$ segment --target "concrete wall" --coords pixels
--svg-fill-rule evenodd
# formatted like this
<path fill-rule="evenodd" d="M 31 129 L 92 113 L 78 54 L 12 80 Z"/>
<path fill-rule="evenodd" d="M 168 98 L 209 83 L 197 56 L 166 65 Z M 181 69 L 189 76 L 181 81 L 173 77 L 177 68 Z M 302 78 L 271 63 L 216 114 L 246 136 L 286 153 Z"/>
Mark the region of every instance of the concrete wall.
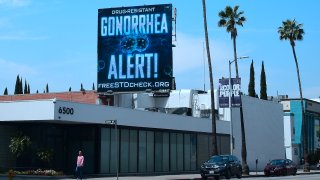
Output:
<path fill-rule="evenodd" d="M 245 127 L 247 150 L 247 162 L 251 171 L 255 171 L 255 160 L 258 159 L 258 170 L 262 170 L 269 161 L 276 158 L 285 158 L 284 137 L 283 112 L 282 104 L 270 101 L 261 100 L 257 98 L 253 98 L 248 96 L 242 96 L 243 109 L 244 117 L 244 123 Z M 234 108 L 232 114 L 233 128 L 233 132 L 235 139 L 235 146 L 234 153 L 241 161 L 241 134 L 240 117 L 240 113 L 239 108 Z"/>
<path fill-rule="evenodd" d="M 211 124 L 211 119 L 207 118 L 197 118 L 193 117 L 162 113 L 146 111 L 134 110 L 127 108 L 116 107 L 96 105 L 84 104 L 57 100 L 55 104 L 55 121 L 65 121 L 70 123 L 75 122 L 104 124 L 106 120 L 117 120 L 119 125 L 137 127 L 153 128 L 166 129 L 188 131 L 201 132 L 212 133 Z M 230 123 L 226 121 L 217 121 L 217 133 L 225 134 L 229 134 L 229 129 Z M 59 107 L 64 107 L 73 108 L 74 112 L 73 114 L 65 114 L 59 113 Z"/>
<path fill-rule="evenodd" d="M 146 111 L 135 110 L 126 108 L 79 103 L 57 100 L 40 100 L 36 101 L 24 101 L 0 102 L 0 109 L 3 110 L 0 115 L 0 122 L 3 121 L 7 122 L 12 121 L 41 121 L 61 123 L 84 123 L 105 124 L 105 120 L 117 120 L 119 125 L 126 126 L 152 128 L 165 129 L 210 133 L 212 132 L 211 125 L 211 119 L 207 118 L 199 118 L 170 114 Z M 217 133 L 224 134 L 228 134 L 230 123 L 226 121 L 217 121 Z M 72 113 L 63 112 L 63 109 L 72 109 Z"/>
<path fill-rule="evenodd" d="M 54 100 L 39 100 L 37 101 L 32 100 L 28 101 L 18 101 L 4 102 L 0 102 L 0 107 L 1 111 L 0 116 L 0 122 L 3 121 L 13 121 L 38 120 L 42 121 L 43 120 L 53 120 L 54 116 Z"/>

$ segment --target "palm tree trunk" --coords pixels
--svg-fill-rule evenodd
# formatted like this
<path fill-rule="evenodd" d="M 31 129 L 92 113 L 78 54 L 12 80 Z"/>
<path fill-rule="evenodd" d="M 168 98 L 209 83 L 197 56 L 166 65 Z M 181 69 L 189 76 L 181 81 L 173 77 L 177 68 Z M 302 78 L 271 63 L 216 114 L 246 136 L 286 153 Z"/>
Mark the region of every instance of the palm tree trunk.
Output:
<path fill-rule="evenodd" d="M 207 27 L 206 10 L 206 5 L 205 0 L 202 0 L 203 10 L 203 14 L 204 26 L 205 34 L 206 48 L 208 61 L 209 75 L 210 81 L 211 99 L 211 107 L 212 125 L 212 155 L 216 155 L 218 154 L 217 150 L 217 146 L 216 127 L 216 120 L 215 115 L 214 96 L 214 90 L 213 81 L 212 70 L 211 61 L 209 44 Z"/>
<path fill-rule="evenodd" d="M 241 150 L 242 162 L 243 172 L 241 172 L 245 175 L 249 175 L 249 168 L 247 164 L 247 153 L 246 144 L 245 129 L 244 124 L 243 109 L 242 104 L 241 102 L 240 111 L 240 116 L 241 132 L 241 138 L 242 146 Z"/>
<path fill-rule="evenodd" d="M 304 166 L 304 170 L 305 172 L 309 172 L 310 170 L 308 158 L 308 139 L 307 134 L 308 136 L 307 129 L 307 124 L 306 120 L 304 116 L 305 115 L 305 111 L 303 103 L 303 99 L 301 83 L 299 69 L 298 62 L 295 51 L 294 44 L 291 43 L 293 53 L 295 61 L 297 74 L 299 87 L 300 99 L 301 106 L 302 110 L 302 116 L 303 140 L 303 141 L 304 160 L 305 160 Z"/>
<path fill-rule="evenodd" d="M 247 154 L 246 143 L 245 130 L 244 121 L 243 110 L 242 103 L 241 101 L 240 111 L 240 115 L 241 133 L 241 143 L 242 141 L 241 152 L 242 162 L 243 172 L 241 172 L 245 175 L 249 175 L 249 168 L 247 164 Z M 233 37 L 234 56 L 235 67 L 236 71 L 236 78 L 239 78 L 238 67 L 237 60 L 236 43 L 236 37 Z"/>
<path fill-rule="evenodd" d="M 237 59 L 236 42 L 236 37 L 233 37 L 233 41 L 234 53 L 234 58 L 236 73 L 236 78 L 239 78 L 238 68 Z"/>

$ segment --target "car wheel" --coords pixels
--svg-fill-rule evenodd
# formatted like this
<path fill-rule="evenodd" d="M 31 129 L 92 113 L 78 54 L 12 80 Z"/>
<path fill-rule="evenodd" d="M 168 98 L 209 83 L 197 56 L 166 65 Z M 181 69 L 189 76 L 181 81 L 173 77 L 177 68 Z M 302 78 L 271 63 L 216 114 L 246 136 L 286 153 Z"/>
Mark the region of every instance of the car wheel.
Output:
<path fill-rule="evenodd" d="M 285 176 L 289 175 L 288 174 L 288 169 L 286 169 L 284 170 L 282 175 Z"/>
<path fill-rule="evenodd" d="M 225 176 L 226 179 L 230 179 L 231 178 L 231 174 L 230 170 L 227 170 Z"/>
<path fill-rule="evenodd" d="M 236 176 L 239 180 L 240 179 L 242 178 L 242 172 L 238 172 L 240 173 L 236 174 Z"/>
<path fill-rule="evenodd" d="M 201 174 L 201 178 L 203 179 L 207 179 L 207 177 L 203 174 Z"/>
<path fill-rule="evenodd" d="M 215 176 L 214 178 L 215 180 L 219 180 L 221 178 L 219 176 Z"/>
<path fill-rule="evenodd" d="M 295 176 L 297 172 L 297 169 L 295 169 L 294 168 L 293 173 L 292 175 Z"/>

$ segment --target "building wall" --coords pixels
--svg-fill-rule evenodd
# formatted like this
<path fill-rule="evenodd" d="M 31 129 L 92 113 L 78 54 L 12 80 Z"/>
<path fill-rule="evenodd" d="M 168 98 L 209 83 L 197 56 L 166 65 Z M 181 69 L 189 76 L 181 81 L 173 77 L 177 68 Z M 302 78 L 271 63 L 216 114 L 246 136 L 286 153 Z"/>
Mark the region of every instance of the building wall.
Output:
<path fill-rule="evenodd" d="M 20 101 L 12 102 L 14 101 L 8 102 L 0 102 L 0 107 L 1 111 L 0 116 L 0 122 L 3 121 L 7 122 L 14 121 L 38 120 L 53 120 L 54 116 L 54 100 L 40 100 L 38 101 Z"/>
<path fill-rule="evenodd" d="M 298 151 L 299 153 L 299 145 L 295 145 L 291 143 L 293 142 L 295 137 L 294 124 L 294 114 L 288 112 L 284 114 L 284 136 L 285 140 L 284 145 L 285 143 L 286 154 L 285 154 L 287 159 L 291 159 L 293 161 L 297 164 L 300 164 L 300 157 Z"/>
<path fill-rule="evenodd" d="M 64 167 L 65 172 L 72 172 L 74 169 L 75 157 L 77 151 L 81 149 L 85 152 L 86 164 L 85 173 L 106 173 L 111 174 L 115 172 L 116 148 L 115 133 L 114 126 L 106 124 L 106 120 L 117 120 L 118 124 L 119 156 L 119 169 L 122 174 L 133 173 L 154 173 L 197 172 L 200 163 L 206 160 L 210 157 L 212 151 L 211 142 L 211 120 L 208 118 L 199 118 L 152 112 L 135 110 L 127 108 L 122 108 L 80 103 L 50 99 L 52 100 L 22 101 L 0 102 L 0 109 L 6 109 L 0 115 L 0 122 L 9 124 L 13 127 L 18 127 L 26 133 L 30 135 L 35 143 L 47 146 L 53 149 L 59 149 L 60 159 L 56 159 L 56 165 L 63 163 L 63 165 L 55 167 Z M 218 136 L 217 140 L 219 153 L 228 154 L 230 150 L 228 145 L 230 141 L 228 134 L 228 122 L 224 121 L 217 121 L 217 130 Z M 72 113 L 62 113 L 64 108 L 73 109 Z"/>
<path fill-rule="evenodd" d="M 172 173 L 197 172 L 201 164 L 211 156 L 212 149 L 211 142 L 212 138 L 211 134 L 190 132 L 155 129 L 141 129 L 121 128 L 117 130 L 118 138 L 119 142 L 118 147 L 119 152 L 118 157 L 118 162 L 116 160 L 117 156 L 116 135 L 115 129 L 111 127 L 112 128 L 101 128 L 101 150 L 100 173 L 105 174 L 116 174 L 116 164 L 118 163 L 119 167 L 119 174 L 125 174 L 134 173 L 138 174 L 159 173 Z M 229 149 L 224 146 L 229 144 L 229 137 L 224 135 L 218 134 L 218 152 L 224 154 L 229 154 Z"/>
<path fill-rule="evenodd" d="M 292 142 L 292 143 L 297 144 L 301 144 L 302 140 L 302 109 L 301 105 L 300 100 L 293 100 L 295 101 L 290 101 L 290 112 L 294 114 L 295 118 L 294 122 L 295 132 L 295 136 L 293 141 Z"/>
<path fill-rule="evenodd" d="M 307 128 L 307 133 L 308 149 L 309 153 L 317 153 L 320 149 L 318 145 L 319 139 L 317 133 L 319 127 L 318 123 L 320 118 L 320 103 L 316 101 L 307 99 L 304 99 L 303 104 L 305 109 L 304 118 Z M 283 104 L 285 112 L 289 112 L 294 115 L 294 120 L 293 125 L 295 134 L 292 138 L 292 144 L 295 148 L 293 151 L 296 155 L 298 151 L 298 161 L 303 158 L 303 130 L 302 113 L 302 109 L 300 99 L 286 99 L 281 102 Z"/>
<path fill-rule="evenodd" d="M 8 95 L 0 96 L 0 101 L 12 101 L 29 100 L 48 99 L 52 99 L 56 98 L 56 99 L 83 103 L 96 104 L 98 99 L 98 94 L 94 91 L 71 91 L 73 92 L 69 92 L 49 93 L 44 93 L 32 94 L 12 95 Z"/>
<path fill-rule="evenodd" d="M 16 129 L 15 127 L 4 125 L 0 125 L 0 148 L 1 146 L 0 155 L 0 169 L 2 168 L 6 169 L 14 166 L 15 162 L 15 158 L 14 155 L 10 152 L 9 147 L 11 137 L 12 137 L 15 135 Z"/>
<path fill-rule="evenodd" d="M 282 105 L 278 103 L 270 101 L 261 100 L 257 98 L 253 98 L 248 96 L 241 96 L 242 100 L 244 120 L 244 125 L 246 134 L 247 156 L 247 162 L 250 169 L 254 171 L 256 166 L 255 162 L 258 158 L 258 170 L 262 171 L 264 167 L 271 159 L 280 158 L 285 158 L 284 138 L 284 134 L 283 113 Z M 234 108 L 232 112 L 233 129 L 233 133 L 235 138 L 235 146 L 234 153 L 241 161 L 241 136 L 240 115 L 239 108 Z"/>

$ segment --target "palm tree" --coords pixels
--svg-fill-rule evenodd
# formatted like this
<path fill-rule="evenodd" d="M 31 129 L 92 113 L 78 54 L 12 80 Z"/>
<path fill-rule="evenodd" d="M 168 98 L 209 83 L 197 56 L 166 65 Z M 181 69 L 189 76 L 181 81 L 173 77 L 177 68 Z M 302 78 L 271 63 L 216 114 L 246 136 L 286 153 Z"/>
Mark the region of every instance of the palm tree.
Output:
<path fill-rule="evenodd" d="M 299 87 L 300 97 L 300 101 L 302 109 L 302 114 L 303 134 L 303 147 L 305 164 L 304 167 L 304 171 L 310 171 L 309 163 L 308 160 L 308 156 L 307 127 L 307 123 L 305 118 L 304 115 L 305 112 L 303 104 L 303 99 L 301 83 L 299 70 L 298 61 L 296 56 L 295 47 L 295 41 L 298 40 L 298 41 L 303 40 L 304 31 L 302 28 L 302 24 L 298 24 L 295 19 L 292 21 L 288 19 L 288 20 L 282 22 L 282 26 L 278 28 L 278 32 L 280 36 L 280 40 L 289 40 L 291 45 L 296 67 L 297 74 Z"/>
<path fill-rule="evenodd" d="M 236 44 L 237 30 L 236 26 L 243 26 L 243 24 L 246 20 L 245 16 L 241 16 L 245 13 L 242 11 L 238 12 L 239 8 L 239 6 L 235 6 L 234 8 L 227 6 L 223 12 L 223 10 L 219 12 L 218 16 L 222 19 L 219 20 L 218 25 L 220 27 L 226 27 L 226 31 L 231 34 L 231 38 L 233 41 L 234 54 L 234 58 L 236 73 L 236 78 L 239 78 L 238 68 L 237 59 Z M 246 143 L 245 132 L 243 114 L 243 109 L 241 105 L 240 107 L 240 115 L 241 133 L 242 147 L 241 154 L 242 158 L 243 174 L 249 175 L 249 168 L 247 164 L 247 156 Z"/>
<path fill-rule="evenodd" d="M 226 27 L 227 32 L 231 34 L 231 38 L 233 41 L 234 55 L 234 59 L 236 72 L 236 76 L 237 78 L 239 77 L 237 59 L 236 44 L 237 30 L 236 26 L 243 26 L 243 24 L 246 20 L 247 19 L 243 16 L 242 16 L 244 12 L 242 11 L 238 12 L 239 6 L 236 6 L 233 8 L 229 6 L 227 6 L 223 12 L 223 10 L 218 13 L 220 14 L 218 14 L 221 19 L 219 20 L 218 25 L 220 27 Z"/>
<path fill-rule="evenodd" d="M 212 70 L 211 61 L 209 44 L 208 35 L 207 25 L 206 12 L 206 4 L 205 0 L 202 0 L 203 10 L 203 14 L 204 26 L 205 34 L 206 48 L 208 61 L 209 75 L 210 81 L 211 99 L 211 107 L 212 125 L 212 137 L 213 135 L 212 142 L 212 155 L 216 155 L 218 154 L 217 147 L 216 127 L 216 125 L 215 109 L 214 102 L 214 90 L 213 81 Z"/>

